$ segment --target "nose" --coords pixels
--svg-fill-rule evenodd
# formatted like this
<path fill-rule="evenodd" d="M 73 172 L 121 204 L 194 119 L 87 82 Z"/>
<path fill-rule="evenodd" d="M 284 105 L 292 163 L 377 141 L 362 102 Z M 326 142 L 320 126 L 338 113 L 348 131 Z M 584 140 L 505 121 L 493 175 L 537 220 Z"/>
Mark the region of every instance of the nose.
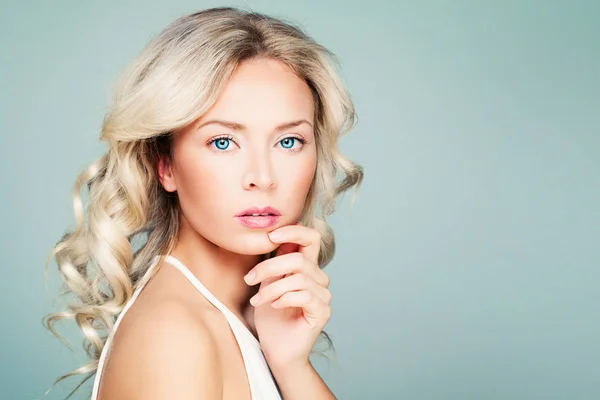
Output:
<path fill-rule="evenodd" d="M 262 152 L 254 152 L 254 154 L 248 154 L 248 158 L 242 180 L 242 185 L 245 190 L 250 190 L 254 189 L 267 190 L 274 188 L 276 185 L 275 176 L 273 172 L 272 163 L 269 156 Z"/>

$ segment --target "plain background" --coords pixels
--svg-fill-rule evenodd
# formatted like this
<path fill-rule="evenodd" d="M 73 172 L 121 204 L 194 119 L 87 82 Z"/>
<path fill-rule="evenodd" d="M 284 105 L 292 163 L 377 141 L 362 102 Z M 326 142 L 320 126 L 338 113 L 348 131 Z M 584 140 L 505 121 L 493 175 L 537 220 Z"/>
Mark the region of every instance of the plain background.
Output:
<path fill-rule="evenodd" d="M 352 210 L 346 195 L 331 222 L 337 234 L 337 255 L 327 270 L 332 279 L 334 313 L 327 328 L 337 348 L 337 363 L 317 362 L 323 377 L 340 399 L 466 400 L 471 399 L 600 399 L 599 243 L 600 233 L 600 1 L 348 1 L 256 1 L 223 3 L 212 1 L 2 1 L 0 24 L 1 237 L 2 273 L 0 280 L 0 399 L 34 399 L 42 395 L 55 378 L 83 364 L 82 336 L 72 321 L 58 328 L 73 344 L 75 355 L 43 328 L 40 318 L 54 309 L 58 275 L 52 262 L 49 290 L 44 287 L 44 262 L 51 247 L 74 222 L 70 194 L 76 175 L 106 150 L 97 137 L 112 85 L 126 63 L 156 34 L 177 16 L 212 6 L 237 5 L 293 20 L 340 57 L 344 79 L 353 97 L 360 118 L 357 128 L 343 140 L 342 151 L 365 167 L 365 181 Z M 71 377 L 46 398 L 61 399 L 80 379 Z"/>

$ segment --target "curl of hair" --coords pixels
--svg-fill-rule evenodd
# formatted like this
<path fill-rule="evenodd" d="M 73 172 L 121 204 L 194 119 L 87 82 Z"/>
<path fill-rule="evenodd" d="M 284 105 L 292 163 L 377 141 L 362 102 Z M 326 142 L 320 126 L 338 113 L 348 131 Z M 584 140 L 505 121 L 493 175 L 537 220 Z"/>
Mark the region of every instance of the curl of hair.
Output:
<path fill-rule="evenodd" d="M 59 339 L 53 324 L 64 319 L 74 319 L 84 335 L 83 346 L 91 362 L 57 379 L 49 390 L 60 381 L 75 374 L 88 374 L 67 398 L 95 373 L 102 350 L 118 316 L 136 288 L 145 283 L 141 279 L 155 256 L 165 256 L 173 249 L 179 228 L 179 213 L 177 196 L 163 190 L 156 173 L 159 156 L 170 156 L 173 133 L 204 115 L 216 101 L 228 79 L 239 63 L 250 58 L 267 57 L 283 62 L 308 84 L 313 94 L 315 105 L 315 135 L 317 147 L 317 169 L 305 203 L 300 223 L 318 230 L 321 234 L 320 268 L 324 268 L 333 258 L 335 251 L 334 235 L 325 218 L 335 211 L 337 197 L 354 186 L 357 191 L 363 177 L 363 168 L 342 155 L 338 149 L 338 140 L 355 126 L 357 119 L 351 99 L 336 71 L 338 61 L 334 54 L 316 42 L 291 23 L 262 14 L 229 7 L 208 9 L 178 18 L 152 39 L 128 67 L 115 86 L 111 107 L 104 118 L 100 139 L 109 144 L 106 154 L 87 168 L 76 180 L 72 193 L 76 225 L 74 230 L 64 235 L 51 251 L 45 268 L 54 256 L 65 290 L 60 295 L 75 295 L 75 302 L 68 305 L 68 311 L 49 313 L 42 322 Z M 87 187 L 88 202 L 85 212 L 81 192 Z M 323 331 L 322 336 L 332 348 L 331 338 Z M 136 240 L 141 237 L 144 243 L 135 250 Z"/>

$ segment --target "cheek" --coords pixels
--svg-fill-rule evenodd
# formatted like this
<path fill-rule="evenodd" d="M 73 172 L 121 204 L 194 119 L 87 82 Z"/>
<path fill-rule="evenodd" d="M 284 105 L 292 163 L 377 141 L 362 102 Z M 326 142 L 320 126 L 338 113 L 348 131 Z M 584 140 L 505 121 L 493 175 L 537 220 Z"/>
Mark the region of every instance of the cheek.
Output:
<path fill-rule="evenodd" d="M 182 159 L 182 164 L 178 171 L 177 180 L 178 194 L 183 212 L 190 221 L 196 221 L 208 227 L 219 218 L 220 210 L 227 209 L 228 201 L 233 198 L 231 194 L 235 181 L 231 174 L 231 169 L 224 168 L 218 163 L 213 162 L 210 156 L 190 158 Z"/>
<path fill-rule="evenodd" d="M 302 168 L 298 169 L 295 186 L 298 193 L 304 193 L 305 196 L 310 187 L 313 180 L 316 168 L 316 164 L 312 162 Z"/>
<path fill-rule="evenodd" d="M 314 178 L 316 167 L 316 155 L 310 154 L 310 156 L 300 160 L 294 165 L 284 169 L 284 174 L 280 176 L 280 187 L 282 194 L 285 198 L 285 203 L 294 209 L 289 210 L 294 213 L 294 218 L 298 219 L 304 206 L 305 200 Z"/>

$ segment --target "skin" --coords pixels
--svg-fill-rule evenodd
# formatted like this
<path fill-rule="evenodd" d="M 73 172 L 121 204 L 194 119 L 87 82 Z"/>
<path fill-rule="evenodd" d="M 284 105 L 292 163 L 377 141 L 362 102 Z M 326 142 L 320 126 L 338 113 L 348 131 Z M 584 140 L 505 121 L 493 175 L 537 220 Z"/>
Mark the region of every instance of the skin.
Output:
<path fill-rule="evenodd" d="M 201 118 L 175 134 L 172 160 L 162 159 L 158 167 L 160 181 L 166 191 L 178 193 L 181 209 L 181 226 L 177 243 L 171 254 L 177 258 L 259 338 L 264 354 L 285 399 L 330 399 L 334 397 L 310 363 L 308 357 L 320 332 L 331 315 L 329 279 L 317 264 L 321 236 L 317 231 L 298 224 L 307 194 L 315 174 L 317 155 L 314 133 L 314 102 L 309 86 L 281 62 L 270 59 L 245 60 L 233 74 L 215 105 Z M 120 399 L 250 399 L 247 377 L 239 349 L 223 315 L 201 296 L 175 268 L 161 265 L 156 275 L 148 284 L 121 323 L 114 340 L 110 358 L 102 379 L 101 398 Z M 279 210 L 281 216 L 275 227 L 251 229 L 240 224 L 233 216 L 253 206 L 270 206 Z M 244 126 L 238 129 L 210 122 L 216 120 L 232 122 Z M 276 129 L 280 124 L 305 121 L 281 130 Z M 262 261 L 261 256 L 276 249 L 275 257 Z"/>

